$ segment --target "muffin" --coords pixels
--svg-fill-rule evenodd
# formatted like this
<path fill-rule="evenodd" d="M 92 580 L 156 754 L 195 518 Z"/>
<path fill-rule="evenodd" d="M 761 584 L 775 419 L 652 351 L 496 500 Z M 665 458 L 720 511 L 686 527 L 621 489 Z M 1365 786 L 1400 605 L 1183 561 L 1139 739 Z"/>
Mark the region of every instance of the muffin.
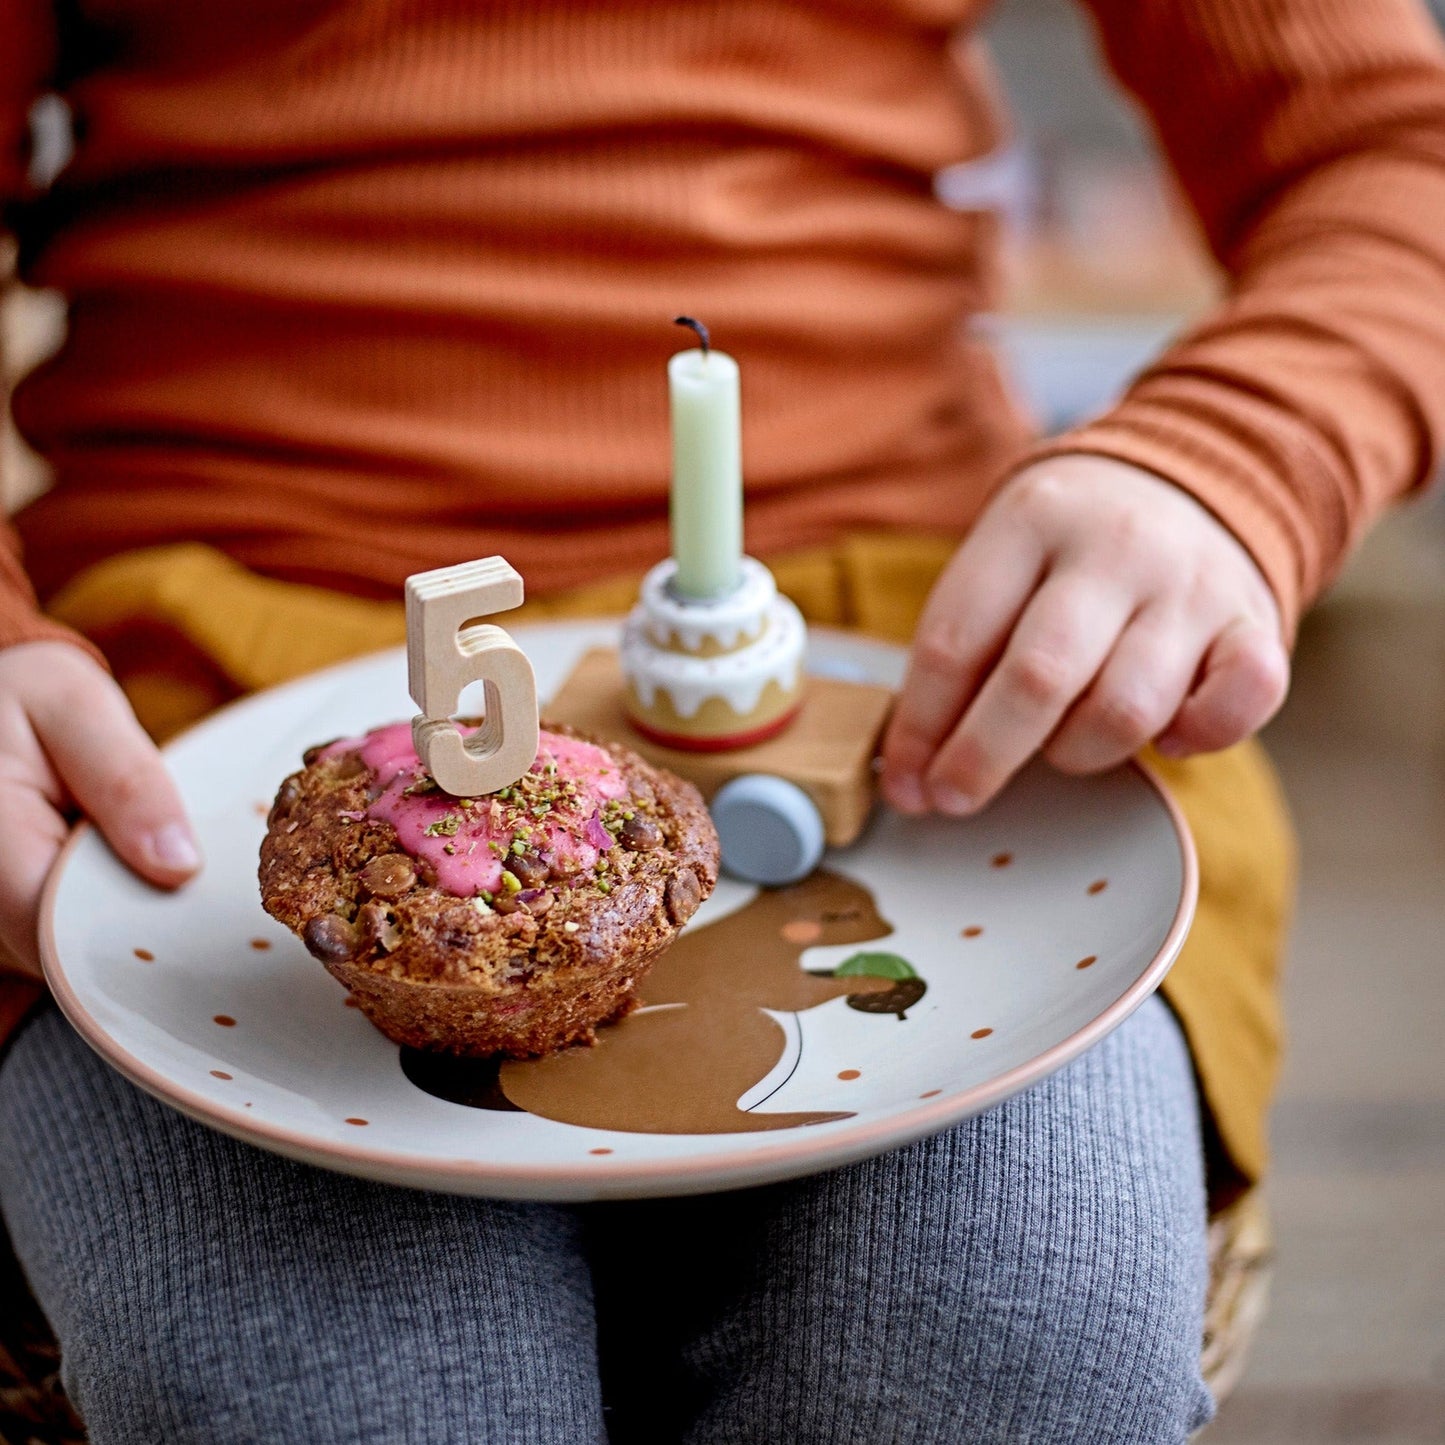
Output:
<path fill-rule="evenodd" d="M 413 749 L 409 723 L 399 723 L 307 750 L 302 770 L 284 780 L 269 816 L 258 875 L 266 911 L 293 930 L 382 1032 L 401 1045 L 468 1056 L 532 1057 L 594 1039 L 597 1025 L 620 1018 L 636 1006 L 636 986 L 716 884 L 719 843 L 697 789 L 614 743 L 602 744 L 567 728 L 543 725 L 537 761 L 515 785 L 477 798 L 457 798 L 438 789 Z"/>

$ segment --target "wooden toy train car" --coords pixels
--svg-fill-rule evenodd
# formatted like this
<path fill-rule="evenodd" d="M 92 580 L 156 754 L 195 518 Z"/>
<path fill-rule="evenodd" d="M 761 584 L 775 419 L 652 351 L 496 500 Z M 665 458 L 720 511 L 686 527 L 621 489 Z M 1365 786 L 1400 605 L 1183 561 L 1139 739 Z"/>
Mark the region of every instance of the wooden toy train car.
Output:
<path fill-rule="evenodd" d="M 626 688 L 615 650 L 595 649 L 583 657 L 545 710 L 548 716 L 602 737 L 617 738 L 651 761 L 693 781 L 707 799 L 721 842 L 723 868 L 732 876 L 773 887 L 796 881 L 812 871 L 826 846 L 845 847 L 862 832 L 874 800 L 874 758 L 894 694 L 885 686 L 810 675 L 799 716 L 783 733 L 749 747 L 713 752 L 685 751 L 664 746 L 641 735 L 629 722 L 624 706 Z"/>

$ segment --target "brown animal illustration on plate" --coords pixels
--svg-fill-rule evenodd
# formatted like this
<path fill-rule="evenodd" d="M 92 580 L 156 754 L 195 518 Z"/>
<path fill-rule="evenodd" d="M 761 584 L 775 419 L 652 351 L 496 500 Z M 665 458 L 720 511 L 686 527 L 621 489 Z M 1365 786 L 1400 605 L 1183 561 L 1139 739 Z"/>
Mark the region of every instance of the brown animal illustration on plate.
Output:
<path fill-rule="evenodd" d="M 866 995 L 895 989 L 896 980 L 885 977 L 815 975 L 799 967 L 805 948 L 873 941 L 892 933 L 866 888 L 838 874 L 821 869 L 796 886 L 760 892 L 747 906 L 711 925 L 684 934 L 656 965 L 641 987 L 643 1010 L 600 1032 L 595 1046 L 574 1048 L 536 1060 L 504 1062 L 497 1078 L 506 1100 L 533 1114 L 585 1127 L 647 1133 L 723 1133 L 774 1130 L 851 1117 L 849 1112 L 760 1113 L 740 1111 L 736 1101 L 768 1074 L 781 1058 L 786 1039 L 782 1026 L 763 1010 L 804 1011 L 837 997 Z"/>

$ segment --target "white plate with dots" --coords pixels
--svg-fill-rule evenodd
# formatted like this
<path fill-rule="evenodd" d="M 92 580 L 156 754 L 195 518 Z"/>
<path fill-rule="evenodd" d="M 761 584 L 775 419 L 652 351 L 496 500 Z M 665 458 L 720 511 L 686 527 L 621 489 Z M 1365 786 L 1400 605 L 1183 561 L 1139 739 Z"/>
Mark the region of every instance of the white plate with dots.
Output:
<path fill-rule="evenodd" d="M 342 665 L 231 705 L 166 749 L 208 861 L 201 877 L 175 895 L 155 891 L 124 870 L 92 828 L 78 829 L 49 881 L 41 919 L 45 973 L 67 1018 L 105 1059 L 143 1089 L 207 1125 L 300 1160 L 398 1184 L 498 1197 L 577 1200 L 691 1193 L 753 1185 L 839 1166 L 947 1127 L 1038 1081 L 1104 1037 L 1153 992 L 1183 946 L 1198 888 L 1193 848 L 1180 813 L 1156 780 L 1137 765 L 1083 780 L 1031 765 L 977 818 L 908 820 L 880 807 L 855 845 L 828 852 L 819 871 L 792 887 L 767 891 L 725 879 L 640 989 L 647 1006 L 601 1034 L 599 1046 L 537 1065 L 454 1065 L 404 1053 L 373 1028 L 299 941 L 261 910 L 255 871 L 269 803 L 308 745 L 412 715 L 400 649 Z M 587 649 L 616 642 L 615 622 L 515 627 L 546 698 Z M 906 660 L 903 649 L 814 628 L 809 658 L 817 670 L 897 686 Z"/>

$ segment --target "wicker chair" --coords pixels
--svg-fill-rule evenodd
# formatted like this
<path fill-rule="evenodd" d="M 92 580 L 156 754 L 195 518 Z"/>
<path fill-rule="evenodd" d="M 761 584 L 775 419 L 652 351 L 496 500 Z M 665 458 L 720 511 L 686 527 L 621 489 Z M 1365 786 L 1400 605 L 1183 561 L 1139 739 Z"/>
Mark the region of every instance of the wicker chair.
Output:
<path fill-rule="evenodd" d="M 1214 1216 L 1209 1225 L 1210 1278 L 1202 1351 L 1202 1375 L 1220 1404 L 1233 1390 L 1242 1374 L 1250 1345 L 1267 1308 L 1273 1257 L 1272 1233 L 1266 1202 L 1257 1188 Z"/>
<path fill-rule="evenodd" d="M 41 1312 L 29 1293 L 6 1239 L 0 1231 L 0 1445 L 85 1445 L 85 1428 L 69 1404 L 59 1380 L 59 1350 Z M 1268 1217 L 1257 1190 L 1214 1217 L 1209 1228 L 1210 1284 L 1202 1352 L 1203 1377 L 1221 1402 L 1240 1378 L 1249 1344 L 1265 1311 L 1272 1255 Z"/>

